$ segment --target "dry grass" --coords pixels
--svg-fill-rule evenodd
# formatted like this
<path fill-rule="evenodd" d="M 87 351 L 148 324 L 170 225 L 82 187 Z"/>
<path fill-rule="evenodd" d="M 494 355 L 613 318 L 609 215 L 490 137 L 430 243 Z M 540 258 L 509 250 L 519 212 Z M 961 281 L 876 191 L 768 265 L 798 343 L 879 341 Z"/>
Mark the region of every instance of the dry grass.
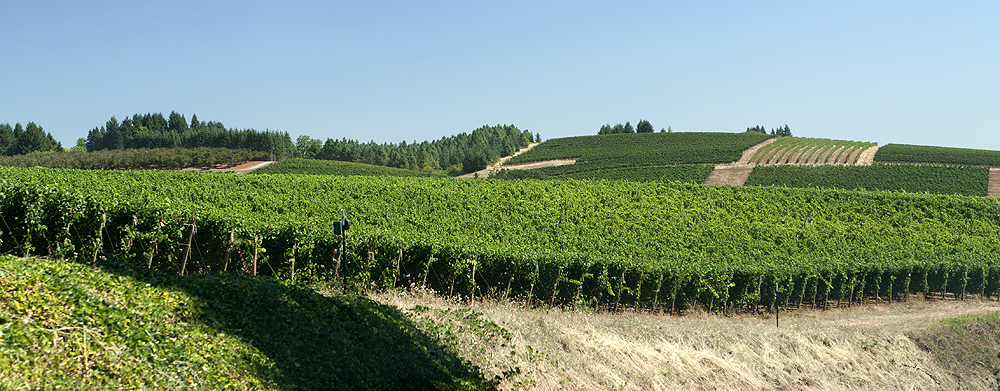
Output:
<path fill-rule="evenodd" d="M 520 367 L 522 375 L 506 380 L 502 387 L 547 390 L 711 390 L 730 389 L 753 390 L 927 390 L 996 387 L 996 381 L 986 370 L 971 376 L 958 376 L 944 369 L 931 353 L 920 348 L 909 335 L 934 326 L 939 319 L 1000 311 L 1000 303 L 985 301 L 922 301 L 821 311 L 806 310 L 781 314 L 779 329 L 773 317 L 742 315 L 729 317 L 700 313 L 684 316 L 674 316 L 643 313 L 593 313 L 555 309 L 528 309 L 515 303 L 483 302 L 459 304 L 427 294 L 376 294 L 374 299 L 406 309 L 417 305 L 441 309 L 467 308 L 508 329 L 515 354 L 499 348 L 492 354 L 470 354 L 471 361 L 497 374 L 504 368 Z"/>

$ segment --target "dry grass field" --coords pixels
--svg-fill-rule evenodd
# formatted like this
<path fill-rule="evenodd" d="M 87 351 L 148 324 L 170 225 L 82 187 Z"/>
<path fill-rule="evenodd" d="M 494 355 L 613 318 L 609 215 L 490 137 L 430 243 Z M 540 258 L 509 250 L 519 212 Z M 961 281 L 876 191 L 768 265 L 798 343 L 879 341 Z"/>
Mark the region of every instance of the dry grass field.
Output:
<path fill-rule="evenodd" d="M 696 312 L 682 317 L 641 312 L 607 313 L 546 308 L 532 309 L 516 304 L 485 301 L 462 304 L 425 294 L 376 293 L 373 299 L 405 309 L 417 308 L 416 314 L 447 323 L 455 320 L 455 314 L 476 313 L 509 331 L 510 340 L 494 345 L 467 331 L 449 337 L 460 339 L 471 362 L 499 374 L 504 368 L 520 367 L 520 374 L 502 382 L 503 389 L 568 390 L 899 390 L 997 389 L 997 380 L 986 367 L 956 365 L 943 358 L 963 351 L 940 352 L 926 347 L 925 340 L 944 338 L 934 333 L 942 319 L 1000 311 L 1000 303 L 994 301 L 968 300 L 927 301 L 911 296 L 909 302 L 828 310 L 803 310 L 780 314 L 778 321 L 767 314 L 725 316 Z M 955 350 L 973 349 L 957 343 Z"/>

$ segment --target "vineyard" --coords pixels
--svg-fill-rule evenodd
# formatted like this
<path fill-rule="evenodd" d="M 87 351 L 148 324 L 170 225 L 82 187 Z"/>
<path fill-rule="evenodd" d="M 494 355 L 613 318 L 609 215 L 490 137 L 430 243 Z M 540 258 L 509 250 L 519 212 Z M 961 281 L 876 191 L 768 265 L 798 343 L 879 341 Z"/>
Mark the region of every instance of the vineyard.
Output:
<path fill-rule="evenodd" d="M 292 281 L 324 281 L 351 291 L 424 285 L 447 295 L 521 299 L 549 304 L 589 303 L 602 306 L 637 306 L 679 311 L 694 304 L 713 311 L 754 310 L 760 306 L 824 306 L 868 300 L 897 300 L 909 292 L 960 298 L 972 293 L 995 297 L 1000 289 L 1000 201 L 989 198 L 880 192 L 762 187 L 743 188 L 657 183 L 569 181 L 474 181 L 431 178 L 355 177 L 283 175 L 230 175 L 209 173 L 92 171 L 0 168 L 4 181 L 0 188 L 0 252 L 61 257 L 87 262 L 109 257 L 179 274 L 229 272 L 272 275 Z M 343 207 L 354 224 L 344 239 L 333 235 L 329 228 Z"/>
<path fill-rule="evenodd" d="M 836 140 L 810 138 L 788 137 L 782 137 L 773 142 L 759 149 L 750 159 L 747 163 L 759 165 L 821 165 L 828 164 L 851 165 L 857 164 L 861 152 L 866 149 L 875 145 L 874 143 Z"/>
<path fill-rule="evenodd" d="M 739 160 L 743 150 L 774 136 L 769 136 L 757 133 L 703 133 L 686 132 L 680 133 L 616 134 L 550 139 L 529 151 L 507 161 L 509 165 L 559 159 L 578 159 L 577 164 L 590 163 L 589 170 L 594 170 L 625 167 L 723 163 Z"/>
<path fill-rule="evenodd" d="M 1000 151 L 955 148 L 898 144 L 889 144 L 879 149 L 875 156 L 875 162 L 912 163 L 928 163 L 958 165 L 972 165 L 1000 167 Z"/>
<path fill-rule="evenodd" d="M 245 149 L 197 147 L 197 148 L 164 148 L 104 150 L 87 152 L 81 151 L 70 151 L 8 156 L 0 156 L 0 166 L 37 167 L 106 170 L 113 169 L 177 169 L 191 167 L 212 167 L 218 165 L 232 165 L 251 160 L 269 160 L 272 153 Z"/>
<path fill-rule="evenodd" d="M 349 162 L 296 158 L 278 162 L 251 172 L 255 174 L 299 174 L 322 175 L 349 176 L 385 176 L 408 177 L 426 177 L 430 176 L 443 177 L 445 175 L 438 175 L 406 169 Z"/>
<path fill-rule="evenodd" d="M 980 167 L 956 166 L 903 165 L 876 164 L 871 166 L 796 166 L 788 165 L 755 167 L 746 182 L 746 186 L 783 186 L 801 188 L 817 187 L 824 188 L 899 191 L 915 193 L 924 192 L 935 194 L 956 194 L 986 197 L 989 180 L 989 169 Z"/>

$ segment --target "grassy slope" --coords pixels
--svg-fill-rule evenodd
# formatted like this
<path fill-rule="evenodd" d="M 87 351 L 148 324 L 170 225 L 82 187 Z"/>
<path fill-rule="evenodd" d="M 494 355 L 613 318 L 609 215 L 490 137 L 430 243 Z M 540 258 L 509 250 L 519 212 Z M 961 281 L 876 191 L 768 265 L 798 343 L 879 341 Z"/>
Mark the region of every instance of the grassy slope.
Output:
<path fill-rule="evenodd" d="M 398 310 L 354 295 L 322 296 L 309 289 L 285 285 L 274 279 L 231 274 L 182 277 L 114 263 L 92 267 L 69 262 L 1 257 L 0 268 L 0 389 L 82 389 L 86 388 L 163 389 L 383 389 L 417 388 L 468 389 L 490 388 L 476 368 L 451 353 L 436 340 L 423 333 Z"/>

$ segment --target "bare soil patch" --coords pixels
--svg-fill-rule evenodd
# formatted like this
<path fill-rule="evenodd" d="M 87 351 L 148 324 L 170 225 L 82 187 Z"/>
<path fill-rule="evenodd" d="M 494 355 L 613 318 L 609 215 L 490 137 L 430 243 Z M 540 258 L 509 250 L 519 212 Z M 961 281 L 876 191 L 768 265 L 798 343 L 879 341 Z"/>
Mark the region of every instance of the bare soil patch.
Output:
<path fill-rule="evenodd" d="M 703 184 L 710 185 L 723 185 L 742 186 L 747 180 L 753 169 L 753 165 L 743 164 L 722 164 L 716 165 Z"/>
<path fill-rule="evenodd" d="M 989 173 L 988 197 L 1000 197 L 1000 168 L 995 167 L 991 167 Z"/>
<path fill-rule="evenodd" d="M 867 166 L 871 166 L 874 162 L 874 156 L 879 148 L 880 147 L 876 145 L 868 148 L 861 152 L 857 160 L 856 165 Z"/>
<path fill-rule="evenodd" d="M 261 168 L 274 163 L 274 161 L 249 161 L 234 165 L 229 165 L 221 164 L 211 167 L 190 167 L 182 169 L 185 171 L 194 171 L 198 170 L 205 171 L 233 171 L 242 174 Z"/>

